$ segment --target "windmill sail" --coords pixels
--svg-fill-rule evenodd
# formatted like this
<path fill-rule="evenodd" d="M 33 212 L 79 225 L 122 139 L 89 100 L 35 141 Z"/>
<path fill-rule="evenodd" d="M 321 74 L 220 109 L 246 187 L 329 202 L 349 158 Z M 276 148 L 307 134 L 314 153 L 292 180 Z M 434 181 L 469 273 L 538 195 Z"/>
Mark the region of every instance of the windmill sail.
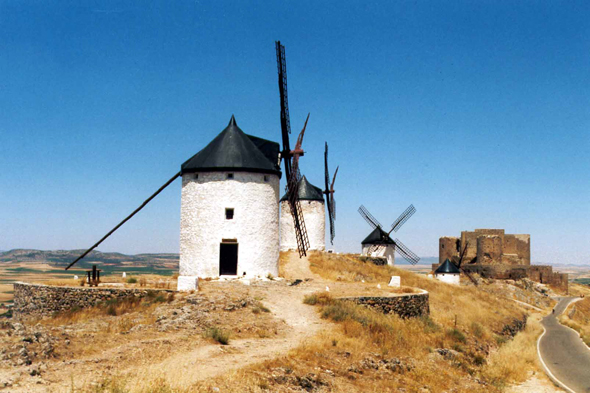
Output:
<path fill-rule="evenodd" d="M 362 205 L 361 205 L 358 210 L 361 215 L 373 229 L 374 229 L 378 227 L 382 227 L 382 226 L 375 217 L 370 214 L 366 208 Z"/>
<path fill-rule="evenodd" d="M 413 205 L 410 205 L 396 220 L 392 225 L 391 227 L 393 231 L 397 232 L 401 227 L 416 211 L 416 210 Z"/>
<path fill-rule="evenodd" d="M 395 248 L 398 253 L 411 264 L 414 265 L 418 263 L 420 259 L 420 258 L 407 247 L 398 239 L 395 239 Z"/>
<path fill-rule="evenodd" d="M 325 166 L 325 188 L 324 193 L 326 196 L 326 202 L 328 211 L 328 215 L 330 228 L 330 240 L 332 245 L 335 235 L 335 226 L 334 222 L 336 218 L 336 207 L 334 195 L 334 185 L 336 176 L 338 171 L 338 166 L 335 172 L 331 184 L 330 183 L 330 179 L 328 167 L 328 145 L 326 141 L 325 146 L 325 152 L 324 156 Z"/>
<path fill-rule="evenodd" d="M 287 183 L 286 189 L 291 213 L 293 220 L 299 255 L 301 257 L 306 255 L 306 252 L 309 248 L 309 241 L 302 211 L 298 195 L 298 183 L 301 177 L 298 164 L 299 158 L 303 153 L 301 146 L 309 115 L 299 136 L 294 150 L 290 150 L 289 135 L 291 133 L 288 103 L 286 62 L 284 46 L 277 40 L 276 49 L 281 111 L 281 126 L 283 146 L 283 150 L 281 156 L 284 163 Z"/>

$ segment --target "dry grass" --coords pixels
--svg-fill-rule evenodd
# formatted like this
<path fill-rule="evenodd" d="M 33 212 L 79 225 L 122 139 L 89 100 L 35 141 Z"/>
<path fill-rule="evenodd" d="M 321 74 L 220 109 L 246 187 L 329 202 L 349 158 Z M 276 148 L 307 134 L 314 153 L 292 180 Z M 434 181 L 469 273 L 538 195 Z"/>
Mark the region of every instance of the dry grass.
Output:
<path fill-rule="evenodd" d="M 394 315 L 385 315 L 355 304 L 334 299 L 330 294 L 323 291 L 306 296 L 304 302 L 318 307 L 322 317 L 335 322 L 334 328 L 324 332 L 281 357 L 216 379 L 191 385 L 186 391 L 209 391 L 214 386 L 225 392 L 287 391 L 292 388 L 302 388 L 296 382 L 308 378 L 330 391 L 347 392 L 370 391 L 395 391 L 399 386 L 413 392 L 427 387 L 433 392 L 453 391 L 460 392 L 487 392 L 502 391 L 507 384 L 521 381 L 535 367 L 535 340 L 541 329 L 535 320 L 513 339 L 502 334 L 505 326 L 524 316 L 517 305 L 493 294 L 487 293 L 475 287 L 459 287 L 443 284 L 400 269 L 363 263 L 353 256 L 315 253 L 310 258 L 312 272 L 330 280 L 356 282 L 362 280 L 371 283 L 387 283 L 392 275 L 401 275 L 402 284 L 427 289 L 430 294 L 431 316 L 422 318 L 402 319 Z M 368 358 L 373 360 L 398 358 L 412 365 L 411 371 L 389 371 L 381 369 L 361 368 Z M 458 351 L 451 358 L 438 355 L 440 347 Z M 351 371 L 354 367 L 362 369 L 360 373 Z"/>
<path fill-rule="evenodd" d="M 286 275 L 285 267 L 289 261 L 290 255 L 288 252 L 280 252 L 279 261 L 279 277 L 285 277 Z"/>
<path fill-rule="evenodd" d="M 387 284 L 392 276 L 400 276 L 402 285 L 427 290 L 430 294 L 430 305 L 432 318 L 445 326 L 458 326 L 466 330 L 470 329 L 473 323 L 479 324 L 483 332 L 489 336 L 492 330 L 500 331 L 506 320 L 517 318 L 522 314 L 515 305 L 507 302 L 503 298 L 486 293 L 473 286 L 455 286 L 446 284 L 430 279 L 425 276 L 409 272 L 399 268 L 388 266 L 377 266 L 369 262 L 362 262 L 353 255 L 340 255 L 320 253 L 315 253 L 310 256 L 310 265 L 313 272 L 327 279 L 339 281 L 359 281 L 363 279 L 368 282 Z"/>
<path fill-rule="evenodd" d="M 497 386 L 503 387 L 509 382 L 524 382 L 527 378 L 531 369 L 539 368 L 536 345 L 537 340 L 542 331 L 538 318 L 529 318 L 527 325 L 525 330 L 516 335 L 513 340 L 509 341 L 490 356 L 487 366 L 483 369 L 482 374 L 493 384 Z"/>
<path fill-rule="evenodd" d="M 227 345 L 229 342 L 230 337 L 230 333 L 227 331 L 221 328 L 217 327 L 210 327 L 205 331 L 204 336 L 205 338 L 209 338 L 223 345 Z"/>
<path fill-rule="evenodd" d="M 124 377 L 114 376 L 88 391 L 113 392 L 133 391 L 146 392 L 240 392 L 285 391 L 388 392 L 403 388 L 409 392 L 420 391 L 427 387 L 429 392 L 501 392 L 507 384 L 522 381 L 535 366 L 535 341 L 540 329 L 537 321 L 530 322 L 525 330 L 512 339 L 503 333 L 506 326 L 523 317 L 523 313 L 514 302 L 472 286 L 451 286 L 399 269 L 387 266 L 377 266 L 360 261 L 353 256 L 316 253 L 310 259 L 312 271 L 326 279 L 343 282 L 358 282 L 362 280 L 374 287 L 379 283 L 385 286 L 392 275 L 401 276 L 402 285 L 426 289 L 430 294 L 431 316 L 422 318 L 402 319 L 394 315 L 385 315 L 350 302 L 340 301 L 323 291 L 306 296 L 304 302 L 317 309 L 322 317 L 333 322 L 328 329 L 316 336 L 305 340 L 300 346 L 277 358 L 231 372 L 215 378 L 199 382 L 186 378 L 171 385 L 157 375 L 151 375 L 138 387 L 128 384 Z M 398 369 L 387 369 L 381 365 L 396 359 L 406 366 Z M 255 306 L 249 314 L 265 315 L 265 310 Z M 261 330 L 258 337 L 265 338 L 272 334 Z M 282 254 L 280 258 L 288 258 L 288 254 Z"/>
<path fill-rule="evenodd" d="M 579 296 L 583 297 L 586 296 L 590 296 L 590 285 L 586 285 L 578 284 L 570 282 L 569 285 L 569 295 L 572 296 Z"/>
<path fill-rule="evenodd" d="M 45 285 L 58 286 L 62 287 L 67 286 L 80 286 L 80 281 L 84 279 L 84 277 L 80 278 L 82 279 L 51 279 L 44 282 L 42 283 Z"/>
<path fill-rule="evenodd" d="M 560 322 L 565 325 L 570 327 L 578 332 L 586 344 L 590 347 L 590 297 L 587 297 L 582 300 L 571 304 L 568 308 L 559 318 Z"/>

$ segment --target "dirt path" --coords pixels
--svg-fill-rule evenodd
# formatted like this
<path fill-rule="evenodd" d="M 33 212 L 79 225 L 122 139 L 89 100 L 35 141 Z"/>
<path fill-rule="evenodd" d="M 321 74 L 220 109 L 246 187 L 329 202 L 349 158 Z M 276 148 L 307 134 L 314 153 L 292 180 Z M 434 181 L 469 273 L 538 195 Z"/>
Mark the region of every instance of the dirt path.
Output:
<path fill-rule="evenodd" d="M 305 340 L 312 337 L 327 326 L 328 322 L 321 319 L 317 313 L 316 309 L 303 303 L 304 296 L 317 290 L 323 286 L 321 278 L 310 271 L 308 258 L 304 257 L 300 259 L 296 253 L 290 253 L 289 258 L 283 269 L 285 278 L 306 280 L 305 285 L 297 286 L 281 286 L 269 287 L 262 303 L 271 310 L 275 317 L 284 320 L 291 330 L 284 338 L 269 338 L 232 340 L 228 346 L 208 345 L 199 347 L 192 351 L 179 353 L 138 373 L 134 385 L 138 388 L 145 388 L 146 379 L 163 378 L 173 387 L 180 387 L 189 385 L 194 382 L 217 376 L 259 362 L 275 358 L 298 346 Z"/>
<path fill-rule="evenodd" d="M 298 252 L 289 252 L 287 262 L 281 266 L 282 274 L 285 279 L 290 279 L 292 280 L 297 279 L 306 280 L 304 279 L 312 280 L 316 283 L 322 282 L 323 280 L 320 276 L 312 272 L 309 266 L 309 261 L 307 257 L 299 258 Z"/>
<path fill-rule="evenodd" d="M 29 378 L 22 384 L 11 387 L 10 392 L 47 392 L 70 391 L 73 385 L 77 388 L 85 387 L 109 377 L 126 381 L 126 388 L 132 391 L 149 390 L 150 383 L 157 379 L 163 380 L 172 387 L 185 388 L 198 381 L 226 374 L 232 371 L 286 354 L 291 350 L 329 326 L 329 322 L 322 320 L 313 306 L 303 304 L 303 296 L 324 288 L 326 284 L 321 278 L 310 271 L 308 258 L 299 259 L 298 254 L 290 253 L 284 267 L 284 276 L 291 281 L 297 279 L 303 280 L 299 285 L 287 285 L 285 281 L 273 283 L 251 284 L 252 296 L 262 297 L 261 302 L 270 310 L 274 317 L 285 322 L 286 327 L 279 335 L 241 339 L 230 339 L 229 345 L 224 346 L 203 340 L 200 335 L 193 337 L 183 338 L 172 331 L 170 335 L 157 338 L 126 342 L 97 354 L 68 361 L 52 362 L 42 376 L 44 380 L 40 384 Z M 1 379 L 19 379 L 6 369 L 7 375 L 0 374 Z"/>
<path fill-rule="evenodd" d="M 194 382 L 221 375 L 240 368 L 263 361 L 272 359 L 287 353 L 291 349 L 297 347 L 305 340 L 315 335 L 328 324 L 318 316 L 315 308 L 302 303 L 304 295 L 316 291 L 316 286 L 307 286 L 302 288 L 277 286 L 269 289 L 263 303 L 277 318 L 282 319 L 290 326 L 290 330 L 286 337 L 274 339 L 270 338 L 231 340 L 229 346 L 211 345 L 200 346 L 192 351 L 178 353 L 137 373 L 131 386 L 140 389 L 146 387 L 146 383 L 155 378 L 161 378 L 165 380 L 173 387 L 185 387 Z"/>

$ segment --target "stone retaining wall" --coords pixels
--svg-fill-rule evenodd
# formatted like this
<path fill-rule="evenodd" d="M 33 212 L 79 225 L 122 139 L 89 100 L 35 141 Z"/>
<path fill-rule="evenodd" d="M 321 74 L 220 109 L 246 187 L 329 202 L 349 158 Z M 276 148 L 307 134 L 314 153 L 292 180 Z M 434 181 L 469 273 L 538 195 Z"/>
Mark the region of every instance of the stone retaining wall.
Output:
<path fill-rule="evenodd" d="M 417 317 L 429 315 L 429 294 L 425 290 L 423 293 L 402 295 L 398 296 L 378 297 L 352 297 L 342 298 L 342 300 L 351 301 L 361 305 L 373 308 L 385 314 L 394 313 L 403 318 Z"/>
<path fill-rule="evenodd" d="M 13 314 L 15 318 L 26 316 L 50 316 L 57 312 L 69 311 L 76 308 L 85 308 L 94 306 L 102 302 L 112 299 L 120 299 L 133 297 L 138 298 L 163 294 L 167 295 L 175 291 L 156 289 L 127 289 L 92 287 L 61 287 L 20 282 L 14 284 L 14 303 Z"/>

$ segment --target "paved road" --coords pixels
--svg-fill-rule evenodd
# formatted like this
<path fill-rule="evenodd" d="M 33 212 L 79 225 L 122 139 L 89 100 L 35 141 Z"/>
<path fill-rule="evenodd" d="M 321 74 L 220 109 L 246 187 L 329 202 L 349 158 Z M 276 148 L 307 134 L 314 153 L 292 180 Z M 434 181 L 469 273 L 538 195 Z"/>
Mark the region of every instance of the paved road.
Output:
<path fill-rule="evenodd" d="M 555 313 L 550 314 L 544 318 L 541 323 L 545 327 L 546 332 L 540 340 L 539 345 L 540 354 L 545 365 L 556 378 L 577 393 L 590 393 L 590 350 L 582 341 L 577 333 L 571 329 L 565 327 L 558 322 L 556 317 L 564 311 L 569 303 L 576 298 L 565 298 L 559 298 L 559 301 L 555 308 Z"/>

